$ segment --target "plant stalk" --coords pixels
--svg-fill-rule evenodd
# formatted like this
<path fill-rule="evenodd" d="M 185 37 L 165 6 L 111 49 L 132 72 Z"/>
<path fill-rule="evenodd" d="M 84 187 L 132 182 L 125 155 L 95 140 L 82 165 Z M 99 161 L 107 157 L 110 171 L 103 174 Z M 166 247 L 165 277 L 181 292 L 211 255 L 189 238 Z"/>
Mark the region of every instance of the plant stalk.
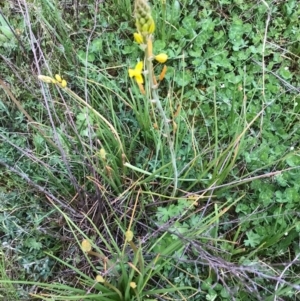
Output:
<path fill-rule="evenodd" d="M 145 60 L 146 72 L 145 76 L 148 77 L 148 81 L 150 96 L 155 104 L 159 112 L 163 122 L 165 135 L 168 141 L 172 164 L 174 175 L 172 196 L 176 195 L 178 184 L 178 174 L 176 161 L 176 157 L 174 148 L 174 144 L 173 140 L 171 136 L 171 131 L 169 125 L 169 121 L 170 121 L 167 117 L 160 101 L 157 89 L 158 87 L 156 82 L 154 81 L 155 75 L 153 71 L 153 62 L 152 64 L 153 59 L 152 50 L 149 50 L 149 44 L 150 44 L 152 48 L 152 41 L 147 43 L 147 47 L 145 50 Z M 151 39 L 151 37 L 148 38 Z"/>

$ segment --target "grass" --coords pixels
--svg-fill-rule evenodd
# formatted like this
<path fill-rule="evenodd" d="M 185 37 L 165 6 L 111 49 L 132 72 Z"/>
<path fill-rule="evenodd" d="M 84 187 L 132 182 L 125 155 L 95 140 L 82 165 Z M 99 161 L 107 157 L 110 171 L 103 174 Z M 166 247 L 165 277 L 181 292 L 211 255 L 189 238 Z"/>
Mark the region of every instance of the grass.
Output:
<path fill-rule="evenodd" d="M 0 297 L 1 298 L 6 298 L 9 300 L 19 299 L 18 298 L 18 294 L 15 289 L 14 285 L 11 283 L 10 278 L 7 272 L 8 270 L 9 272 L 9 267 L 6 265 L 4 253 L 1 252 L 0 274 L 2 280 L 6 280 L 7 282 L 3 284 L 1 284 Z"/>
<path fill-rule="evenodd" d="M 299 284 L 299 153 L 299 72 L 300 42 L 297 1 L 280 1 L 276 4 L 268 1 L 205 1 L 199 4 L 194 1 L 156 1 L 152 6 L 151 15 L 156 25 L 152 41 L 151 27 L 141 30 L 144 22 L 139 19 L 138 24 L 143 35 L 141 45 L 134 41 L 133 35 L 137 30 L 131 1 L 78 2 L 61 4 L 56 1 L 31 0 L 20 3 L 12 1 L 0 5 L 0 55 L 2 60 L 0 86 L 0 167 L 1 274 L 0 287 L 2 300 L 223 300 L 298 300 Z M 37 79 L 40 74 L 53 78 L 58 74 L 68 83 L 64 88 L 62 81 L 50 84 Z M 161 63 L 153 59 L 152 54 L 168 54 L 168 60 Z M 143 83 L 139 82 L 137 62 L 143 62 Z M 128 69 L 136 70 L 135 77 L 129 78 Z"/>

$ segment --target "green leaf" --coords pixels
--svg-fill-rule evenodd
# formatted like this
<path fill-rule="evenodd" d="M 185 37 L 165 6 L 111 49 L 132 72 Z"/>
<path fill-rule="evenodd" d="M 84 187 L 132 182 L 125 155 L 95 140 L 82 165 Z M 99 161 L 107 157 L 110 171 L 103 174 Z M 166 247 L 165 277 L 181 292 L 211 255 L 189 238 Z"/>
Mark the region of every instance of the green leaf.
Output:
<path fill-rule="evenodd" d="M 13 38 L 14 36 L 11 30 L 8 26 L 0 26 L 0 32 L 4 35 L 9 39 Z"/>
<path fill-rule="evenodd" d="M 159 53 L 163 51 L 164 49 L 165 51 L 166 45 L 165 41 L 161 40 L 155 40 L 153 46 L 154 51 L 155 53 Z"/>
<path fill-rule="evenodd" d="M 39 242 L 34 238 L 29 238 L 25 240 L 24 245 L 30 249 L 31 250 L 40 250 L 42 248 L 42 244 Z"/>
<path fill-rule="evenodd" d="M 102 50 L 103 39 L 98 38 L 98 39 L 93 40 L 91 44 L 90 51 L 95 53 L 103 51 Z"/>
<path fill-rule="evenodd" d="M 260 244 L 261 239 L 260 235 L 259 235 L 252 230 L 246 232 L 247 238 L 244 242 L 245 246 L 255 247 Z"/>
<path fill-rule="evenodd" d="M 286 163 L 291 167 L 299 166 L 300 164 L 300 156 L 298 155 L 293 154 L 289 155 L 286 159 Z"/>
<path fill-rule="evenodd" d="M 163 207 L 158 207 L 156 215 L 158 221 L 161 220 L 163 222 L 165 222 L 169 220 L 170 216 L 168 209 L 169 208 Z"/>
<path fill-rule="evenodd" d="M 182 73 L 181 76 L 175 78 L 176 83 L 180 86 L 183 87 L 191 83 L 192 79 L 192 75 L 191 72 L 185 71 L 183 75 Z"/>
<path fill-rule="evenodd" d="M 279 74 L 284 78 L 282 79 L 288 80 L 286 79 L 290 79 L 292 78 L 292 74 L 289 70 L 288 67 L 284 67 L 279 69 Z"/>

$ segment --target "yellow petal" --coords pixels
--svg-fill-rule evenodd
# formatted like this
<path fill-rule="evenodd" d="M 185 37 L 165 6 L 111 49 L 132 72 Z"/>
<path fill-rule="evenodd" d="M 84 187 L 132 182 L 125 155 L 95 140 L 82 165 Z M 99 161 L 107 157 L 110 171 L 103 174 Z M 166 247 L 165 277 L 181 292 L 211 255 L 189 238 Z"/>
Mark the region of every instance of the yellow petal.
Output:
<path fill-rule="evenodd" d="M 53 81 L 54 79 L 48 76 L 40 75 L 38 75 L 38 79 L 46 83 L 53 83 Z"/>
<path fill-rule="evenodd" d="M 143 63 L 144 62 L 140 61 L 136 64 L 135 70 L 137 71 L 135 72 L 140 72 L 141 73 L 143 69 Z"/>
<path fill-rule="evenodd" d="M 144 83 L 143 78 L 141 74 L 136 74 L 135 77 L 137 83 L 142 84 Z"/>
<path fill-rule="evenodd" d="M 158 62 L 163 63 L 165 63 L 166 62 L 168 58 L 167 54 L 163 53 L 161 53 L 157 55 L 156 54 L 155 58 Z"/>
<path fill-rule="evenodd" d="M 130 287 L 134 289 L 137 287 L 137 286 L 135 282 L 130 282 Z"/>
<path fill-rule="evenodd" d="M 143 43 L 143 36 L 139 33 L 134 33 L 134 40 L 139 44 Z"/>
<path fill-rule="evenodd" d="M 84 239 L 81 244 L 81 247 L 84 252 L 88 252 L 91 251 L 92 247 L 89 241 L 85 239 Z"/>
<path fill-rule="evenodd" d="M 60 75 L 58 73 L 57 75 L 56 73 L 55 78 L 58 82 L 62 82 L 62 79 Z"/>
<path fill-rule="evenodd" d="M 136 74 L 136 70 L 134 69 L 130 69 L 128 70 L 129 76 L 130 78 L 134 77 Z"/>

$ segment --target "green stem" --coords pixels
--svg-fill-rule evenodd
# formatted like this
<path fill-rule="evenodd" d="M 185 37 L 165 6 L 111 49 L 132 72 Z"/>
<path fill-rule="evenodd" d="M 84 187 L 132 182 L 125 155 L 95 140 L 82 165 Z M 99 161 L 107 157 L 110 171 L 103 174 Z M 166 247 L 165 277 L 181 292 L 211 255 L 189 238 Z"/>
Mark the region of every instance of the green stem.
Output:
<path fill-rule="evenodd" d="M 160 101 L 157 89 L 157 84 L 154 80 L 154 76 L 152 60 L 153 60 L 153 55 L 151 55 L 151 51 L 148 51 L 148 46 L 145 50 L 146 69 L 145 76 L 148 77 L 148 81 L 151 100 L 154 102 L 159 112 L 163 122 L 165 133 L 169 146 L 169 147 L 174 174 L 174 185 L 173 189 L 172 196 L 175 196 L 177 191 L 178 183 L 178 174 L 176 161 L 176 157 L 174 148 L 174 144 L 173 140 L 171 136 L 171 131 L 169 125 L 169 121 L 162 106 L 161 101 Z"/>
<path fill-rule="evenodd" d="M 120 300 L 124 300 L 121 292 L 113 285 L 106 281 L 105 281 L 104 285 L 115 291 L 119 296 L 120 298 Z"/>
<path fill-rule="evenodd" d="M 138 291 L 135 289 L 133 289 L 138 301 L 140 301 L 140 299 Z"/>
<path fill-rule="evenodd" d="M 166 3 L 164 0 L 162 3 L 162 41 L 163 41 L 167 40 L 165 39 L 166 33 L 165 25 L 166 23 Z"/>

